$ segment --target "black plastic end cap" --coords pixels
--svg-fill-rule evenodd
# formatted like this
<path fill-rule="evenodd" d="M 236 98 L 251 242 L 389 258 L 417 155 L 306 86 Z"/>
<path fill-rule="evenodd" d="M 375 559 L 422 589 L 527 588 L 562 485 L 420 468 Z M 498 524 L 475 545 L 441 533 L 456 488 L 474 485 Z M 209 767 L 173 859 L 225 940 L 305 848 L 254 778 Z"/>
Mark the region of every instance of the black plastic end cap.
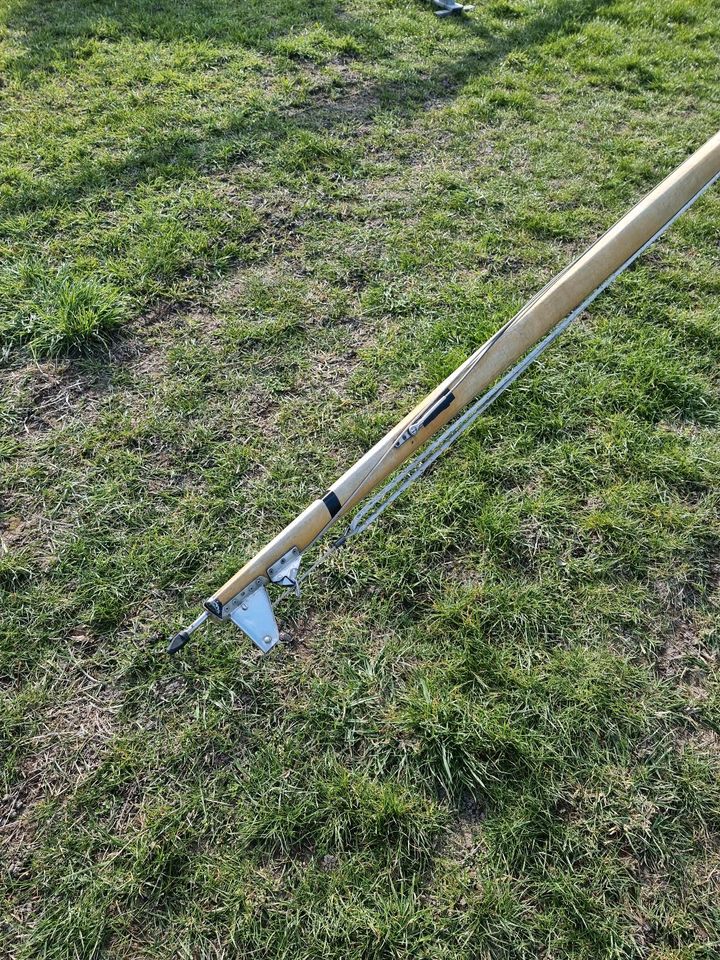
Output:
<path fill-rule="evenodd" d="M 167 647 L 167 653 L 173 654 L 180 650 L 190 639 L 190 634 L 188 630 L 182 630 L 174 636 Z"/>

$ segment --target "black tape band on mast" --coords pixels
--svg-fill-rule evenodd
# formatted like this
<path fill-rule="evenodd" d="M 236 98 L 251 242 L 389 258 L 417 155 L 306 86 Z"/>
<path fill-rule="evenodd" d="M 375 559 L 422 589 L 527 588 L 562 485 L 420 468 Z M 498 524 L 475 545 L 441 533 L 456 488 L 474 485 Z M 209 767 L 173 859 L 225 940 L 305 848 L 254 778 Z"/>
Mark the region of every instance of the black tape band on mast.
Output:
<path fill-rule="evenodd" d="M 341 504 L 338 497 L 333 491 L 329 491 L 322 499 L 331 517 L 334 518 L 341 509 Z"/>

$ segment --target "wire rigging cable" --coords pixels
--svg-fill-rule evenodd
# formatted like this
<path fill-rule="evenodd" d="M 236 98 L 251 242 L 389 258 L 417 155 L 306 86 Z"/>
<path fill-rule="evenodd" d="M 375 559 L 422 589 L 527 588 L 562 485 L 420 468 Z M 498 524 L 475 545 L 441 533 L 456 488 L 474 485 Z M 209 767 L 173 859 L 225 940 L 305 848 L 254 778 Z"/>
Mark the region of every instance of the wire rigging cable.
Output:
<path fill-rule="evenodd" d="M 168 649 L 173 652 L 185 644 L 191 633 L 208 620 L 232 620 L 266 653 L 280 638 L 266 586 L 271 583 L 295 588 L 333 551 L 368 528 L 528 368 L 589 305 L 720 178 L 720 132 L 684 162 L 532 298 L 330 487 L 324 496 L 314 501 L 205 602 L 205 612 L 173 638 Z M 298 571 L 303 553 L 357 506 L 358 510 L 344 531 L 302 576 Z"/>

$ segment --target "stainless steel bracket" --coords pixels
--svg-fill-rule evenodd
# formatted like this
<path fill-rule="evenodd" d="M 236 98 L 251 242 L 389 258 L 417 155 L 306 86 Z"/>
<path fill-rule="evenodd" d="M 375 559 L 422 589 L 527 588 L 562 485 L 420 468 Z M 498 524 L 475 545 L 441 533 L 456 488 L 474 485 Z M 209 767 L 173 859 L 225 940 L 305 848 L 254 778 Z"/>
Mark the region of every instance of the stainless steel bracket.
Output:
<path fill-rule="evenodd" d="M 266 580 L 262 577 L 258 577 L 226 603 L 222 608 L 222 619 L 224 620 L 231 616 L 235 609 L 250 597 L 254 593 L 264 586 Z"/>
<path fill-rule="evenodd" d="M 302 557 L 300 550 L 295 546 L 288 551 L 277 561 L 266 570 L 269 578 L 272 582 L 285 587 L 293 588 L 298 596 L 300 595 L 300 589 L 298 579 L 298 573 Z"/>
<path fill-rule="evenodd" d="M 258 577 L 223 606 L 222 619 L 228 618 L 248 636 L 263 653 L 269 652 L 279 641 L 279 630 L 266 585 L 268 581 L 281 586 L 294 588 L 299 595 L 300 590 L 297 578 L 302 555 L 298 547 L 293 547 L 267 569 L 268 580 L 264 577 Z"/>
<path fill-rule="evenodd" d="M 435 5 L 439 8 L 436 12 L 436 16 L 443 17 L 453 15 L 457 15 L 470 12 L 475 9 L 474 5 L 466 5 L 459 3 L 454 0 L 434 0 Z"/>
<path fill-rule="evenodd" d="M 266 589 L 262 582 L 236 605 L 230 613 L 230 618 L 236 626 L 242 630 L 263 653 L 269 652 L 279 641 L 279 630 L 270 599 Z"/>

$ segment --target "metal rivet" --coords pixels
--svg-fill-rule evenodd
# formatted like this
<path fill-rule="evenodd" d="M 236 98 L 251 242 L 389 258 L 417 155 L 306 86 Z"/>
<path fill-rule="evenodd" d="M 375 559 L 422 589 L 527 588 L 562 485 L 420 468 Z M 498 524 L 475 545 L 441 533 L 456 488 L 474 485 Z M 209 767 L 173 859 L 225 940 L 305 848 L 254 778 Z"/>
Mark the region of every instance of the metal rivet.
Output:
<path fill-rule="evenodd" d="M 267 635 L 263 638 L 263 639 L 265 643 L 270 643 L 272 639 L 271 636 Z"/>

